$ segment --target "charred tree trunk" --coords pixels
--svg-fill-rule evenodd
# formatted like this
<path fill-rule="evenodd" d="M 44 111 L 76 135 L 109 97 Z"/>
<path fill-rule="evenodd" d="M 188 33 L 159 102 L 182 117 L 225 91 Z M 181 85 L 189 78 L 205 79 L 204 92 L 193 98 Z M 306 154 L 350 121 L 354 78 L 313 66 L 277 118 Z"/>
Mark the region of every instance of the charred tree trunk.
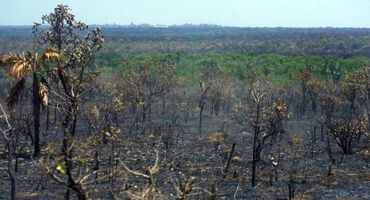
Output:
<path fill-rule="evenodd" d="M 315 98 L 317 97 L 311 97 L 311 104 L 312 110 L 314 113 L 315 115 L 317 111 L 317 102 Z"/>
<path fill-rule="evenodd" d="M 10 188 L 11 186 L 11 200 L 15 200 L 16 194 L 16 177 L 14 169 L 14 165 L 13 162 L 15 154 L 14 150 L 12 147 L 13 145 L 11 144 L 12 142 L 10 138 L 9 139 L 5 139 L 8 152 L 8 159 L 7 170 L 6 170 L 9 176 L 9 179 L 11 183 Z"/>
<path fill-rule="evenodd" d="M 142 119 L 141 117 L 141 122 L 145 122 L 146 120 L 146 115 L 147 105 L 146 107 L 144 103 L 141 107 L 141 115 Z"/>
<path fill-rule="evenodd" d="M 46 109 L 47 114 L 46 112 L 46 131 L 50 130 L 49 129 L 50 117 L 50 110 L 48 106 Z"/>
<path fill-rule="evenodd" d="M 226 178 L 227 174 L 230 170 L 231 162 L 234 155 L 235 149 L 235 147 L 237 143 L 233 143 L 231 150 L 229 154 L 229 155 L 226 166 L 223 172 L 223 178 Z"/>
<path fill-rule="evenodd" d="M 34 128 L 34 158 L 39 157 L 40 153 L 40 103 L 41 99 L 39 93 L 39 81 L 36 72 L 34 72 L 33 75 L 33 108 Z"/>
<path fill-rule="evenodd" d="M 203 115 L 205 100 L 203 96 L 202 96 L 199 103 L 199 109 L 200 107 L 199 114 L 199 120 L 198 131 L 201 138 L 202 138 L 203 135 L 202 130 L 203 119 Z"/>
<path fill-rule="evenodd" d="M 257 148 L 258 146 L 257 142 L 260 130 L 259 124 L 260 116 L 260 106 L 261 105 L 257 104 L 256 117 L 254 128 L 254 133 L 253 150 L 252 167 L 252 177 L 251 181 L 252 187 L 255 187 L 256 183 L 256 165 L 259 159 L 258 151 L 259 152 Z"/>

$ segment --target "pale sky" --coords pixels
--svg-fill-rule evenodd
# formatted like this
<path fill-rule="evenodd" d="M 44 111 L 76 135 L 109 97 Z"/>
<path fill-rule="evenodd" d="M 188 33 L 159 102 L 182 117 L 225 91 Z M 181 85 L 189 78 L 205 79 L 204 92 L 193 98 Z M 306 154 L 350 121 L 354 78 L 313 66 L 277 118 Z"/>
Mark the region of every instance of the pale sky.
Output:
<path fill-rule="evenodd" d="M 275 27 L 279 26 L 288 27 L 366 27 L 370 28 L 370 0 L 0 0 L 0 25 L 32 25 L 35 21 L 40 23 L 42 15 L 52 12 L 54 7 L 59 4 L 65 4 L 70 7 L 77 20 L 90 24 L 114 24 L 126 25 L 132 22 L 136 24 L 147 23 L 154 25 L 158 24 L 165 25 L 183 24 L 188 23 L 198 24 L 203 23 L 230 26 L 253 27 Z"/>

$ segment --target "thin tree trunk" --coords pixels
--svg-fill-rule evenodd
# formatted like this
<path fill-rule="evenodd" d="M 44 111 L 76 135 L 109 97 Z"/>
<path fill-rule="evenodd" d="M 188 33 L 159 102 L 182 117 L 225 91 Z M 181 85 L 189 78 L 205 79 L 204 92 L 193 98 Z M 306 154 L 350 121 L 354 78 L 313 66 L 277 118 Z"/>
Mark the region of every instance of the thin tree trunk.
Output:
<path fill-rule="evenodd" d="M 203 116 L 203 112 L 204 106 L 202 106 L 200 107 L 199 116 L 199 122 L 198 131 L 201 138 L 203 137 L 202 130 Z"/>
<path fill-rule="evenodd" d="M 80 192 L 78 195 L 78 199 L 81 200 L 87 200 L 87 197 L 85 192 Z"/>
<path fill-rule="evenodd" d="M 8 166 L 9 164 L 8 169 L 8 174 L 10 179 L 11 185 L 11 200 L 15 200 L 16 194 L 16 182 L 15 175 L 13 171 L 13 169 L 9 169 L 13 167 L 12 166 L 11 162 L 14 162 L 12 161 L 12 157 L 11 155 L 9 161 Z"/>
<path fill-rule="evenodd" d="M 142 105 L 142 111 L 141 109 L 142 114 L 141 112 L 142 118 L 142 122 L 145 122 L 146 118 L 146 109 L 147 109 L 145 105 Z"/>
<path fill-rule="evenodd" d="M 226 178 L 226 176 L 230 169 L 232 159 L 235 151 L 235 147 L 237 143 L 233 143 L 232 148 L 229 155 L 227 162 L 227 164 L 223 172 L 223 178 Z"/>
<path fill-rule="evenodd" d="M 201 138 L 203 137 L 202 128 L 203 118 L 203 114 L 205 103 L 205 92 L 203 92 L 200 97 L 199 104 L 199 109 L 200 107 L 199 114 L 199 122 L 198 131 Z"/>
<path fill-rule="evenodd" d="M 11 200 L 15 200 L 16 192 L 16 181 L 13 163 L 14 156 L 15 154 L 11 144 L 11 139 L 7 140 L 6 139 L 7 144 L 8 148 L 7 146 L 9 156 L 8 159 L 7 173 L 8 173 L 11 184 Z"/>
<path fill-rule="evenodd" d="M 48 106 L 46 109 L 47 113 L 46 120 L 46 131 L 50 130 L 49 129 L 50 117 L 50 111 Z"/>
<path fill-rule="evenodd" d="M 33 76 L 33 107 L 34 127 L 34 158 L 39 157 L 40 153 L 40 102 L 41 100 L 39 94 L 39 81 L 36 73 L 34 71 Z"/>
<path fill-rule="evenodd" d="M 251 181 L 252 187 L 255 187 L 256 183 L 256 165 L 258 160 L 257 155 L 257 142 L 259 131 L 259 130 L 260 106 L 261 105 L 257 104 L 256 117 L 254 132 L 253 150 L 252 170 L 252 179 Z"/>

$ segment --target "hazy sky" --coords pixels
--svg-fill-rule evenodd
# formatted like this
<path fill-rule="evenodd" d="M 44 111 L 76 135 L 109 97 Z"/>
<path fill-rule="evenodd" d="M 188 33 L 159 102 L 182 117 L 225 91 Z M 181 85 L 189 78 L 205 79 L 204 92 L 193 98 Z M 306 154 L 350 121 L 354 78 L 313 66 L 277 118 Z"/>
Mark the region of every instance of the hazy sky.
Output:
<path fill-rule="evenodd" d="M 66 4 L 71 8 L 77 19 L 88 24 L 129 24 L 132 22 L 136 24 L 144 23 L 168 25 L 190 23 L 196 24 L 205 23 L 233 26 L 264 27 L 266 26 L 271 27 L 281 26 L 288 27 L 324 27 L 330 26 L 337 27 L 370 27 L 370 0 L 63 0 L 0 0 L 0 25 L 30 25 L 35 21 L 39 22 L 42 15 L 50 13 L 57 4 Z"/>

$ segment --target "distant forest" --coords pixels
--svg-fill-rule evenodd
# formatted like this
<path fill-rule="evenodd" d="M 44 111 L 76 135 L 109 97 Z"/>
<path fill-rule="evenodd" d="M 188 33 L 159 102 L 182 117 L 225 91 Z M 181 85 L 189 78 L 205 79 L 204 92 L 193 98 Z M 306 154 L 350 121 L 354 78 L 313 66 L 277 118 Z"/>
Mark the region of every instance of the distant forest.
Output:
<path fill-rule="evenodd" d="M 258 54 L 265 53 L 274 53 L 286 55 L 300 55 L 304 54 L 334 56 L 347 58 L 356 55 L 370 56 L 370 29 L 366 28 L 243 28 L 211 26 L 197 26 L 183 25 L 185 26 L 162 27 L 140 26 L 102 26 L 102 33 L 105 37 L 106 41 L 106 49 L 111 49 L 128 53 L 142 53 L 159 52 L 163 53 L 180 52 L 207 52 L 211 51 L 222 52 L 231 52 L 254 53 Z M 31 27 L 25 26 L 18 27 L 14 26 L 2 26 L 0 29 L 0 36 L 1 54 L 8 52 L 32 47 L 34 34 L 33 36 Z"/>

